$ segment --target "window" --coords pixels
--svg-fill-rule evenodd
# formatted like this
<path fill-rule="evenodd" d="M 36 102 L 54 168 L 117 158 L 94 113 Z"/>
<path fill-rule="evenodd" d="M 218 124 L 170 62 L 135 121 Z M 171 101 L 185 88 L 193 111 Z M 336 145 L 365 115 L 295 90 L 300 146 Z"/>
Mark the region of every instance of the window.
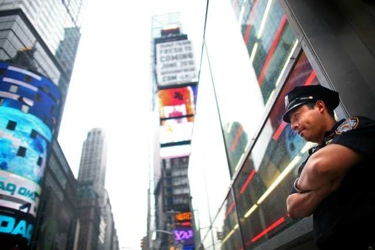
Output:
<path fill-rule="evenodd" d="M 225 201 L 218 214 L 211 230 L 213 230 L 213 235 L 214 245 L 221 245 L 220 249 L 243 249 L 239 227 L 237 214 L 236 210 L 236 206 L 233 198 L 230 191 L 230 193 Z"/>
<path fill-rule="evenodd" d="M 281 119 L 285 111 L 284 100 L 284 96 L 295 86 L 318 84 L 318 80 L 304 52 L 302 52 L 298 58 L 294 66 L 282 91 L 269 114 L 268 118 L 259 134 L 255 143 L 251 150 L 234 183 L 234 189 L 238 214 L 241 228 L 242 236 L 244 240 L 245 249 L 253 249 L 280 232 L 296 221 L 288 217 L 286 207 L 286 199 L 289 194 L 293 182 L 297 174 L 298 166 L 306 159 L 308 149 L 312 147 L 313 143 L 307 143 L 292 130 L 289 124 L 286 123 Z"/>

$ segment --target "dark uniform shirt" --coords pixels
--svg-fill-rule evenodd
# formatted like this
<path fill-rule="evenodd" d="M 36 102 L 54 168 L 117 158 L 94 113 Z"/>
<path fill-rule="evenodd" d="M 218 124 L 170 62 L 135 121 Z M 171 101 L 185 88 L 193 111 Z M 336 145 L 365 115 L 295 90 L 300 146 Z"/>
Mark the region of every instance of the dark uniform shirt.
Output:
<path fill-rule="evenodd" d="M 320 203 L 313 213 L 313 231 L 316 245 L 322 249 L 366 249 L 375 242 L 375 178 L 375 121 L 364 117 L 351 117 L 346 120 L 342 120 L 335 125 L 332 130 L 326 133 L 324 141 L 321 145 L 310 151 L 310 155 L 329 144 L 339 144 L 352 149 L 362 155 L 363 159 L 359 164 L 352 166 L 343 179 L 338 190 L 331 194 Z M 299 173 L 300 174 L 307 160 L 300 166 Z M 296 192 L 292 188 L 292 193 Z"/>

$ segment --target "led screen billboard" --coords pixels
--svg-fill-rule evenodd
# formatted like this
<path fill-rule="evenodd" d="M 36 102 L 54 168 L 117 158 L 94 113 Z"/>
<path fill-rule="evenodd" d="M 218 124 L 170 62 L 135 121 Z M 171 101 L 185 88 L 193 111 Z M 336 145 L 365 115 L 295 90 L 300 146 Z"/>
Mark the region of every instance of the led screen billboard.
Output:
<path fill-rule="evenodd" d="M 185 246 L 193 246 L 194 244 L 194 231 L 191 225 L 191 222 L 192 216 L 191 212 L 184 212 L 175 215 L 175 229 L 174 231 L 175 241 L 183 245 L 185 250 Z"/>
<path fill-rule="evenodd" d="M 180 122 L 192 122 L 194 113 L 196 96 L 196 86 L 186 86 L 188 87 L 175 88 L 159 90 L 158 92 L 159 100 L 160 114 L 160 118 L 164 121 L 169 118 L 173 118 L 173 120 Z M 161 123 L 164 124 L 164 122 Z"/>
<path fill-rule="evenodd" d="M 0 241 L 18 242 L 21 246 L 30 244 L 31 237 L 39 202 L 44 172 L 49 152 L 49 148 L 58 115 L 60 96 L 58 88 L 48 79 L 26 70 L 12 66 L 6 63 L 0 63 Z"/>
<path fill-rule="evenodd" d="M 190 141 L 192 136 L 193 122 L 179 123 L 173 123 L 173 121 L 169 120 L 167 120 L 165 125 L 160 126 L 160 144 L 171 143 L 182 141 Z"/>

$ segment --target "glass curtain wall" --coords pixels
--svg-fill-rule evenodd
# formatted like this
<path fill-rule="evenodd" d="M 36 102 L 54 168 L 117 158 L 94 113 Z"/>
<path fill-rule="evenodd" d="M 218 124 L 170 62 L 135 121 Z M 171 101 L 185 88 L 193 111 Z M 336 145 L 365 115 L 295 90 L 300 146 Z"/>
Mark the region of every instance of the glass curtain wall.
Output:
<path fill-rule="evenodd" d="M 289 193 L 299 165 L 306 159 L 308 150 L 315 145 L 303 141 L 282 119 L 284 112 L 284 95 L 295 86 L 320 84 L 317 76 L 293 31 L 278 1 L 266 0 L 243 1 L 239 0 L 225 1 L 211 0 L 208 7 L 204 46 L 199 82 L 196 119 L 193 131 L 192 152 L 189 171 L 195 226 L 200 235 L 200 239 L 195 245 L 207 249 L 254 249 L 298 221 L 290 219 L 286 210 L 286 198 Z M 338 119 L 344 118 L 346 114 L 340 106 L 336 115 Z"/>

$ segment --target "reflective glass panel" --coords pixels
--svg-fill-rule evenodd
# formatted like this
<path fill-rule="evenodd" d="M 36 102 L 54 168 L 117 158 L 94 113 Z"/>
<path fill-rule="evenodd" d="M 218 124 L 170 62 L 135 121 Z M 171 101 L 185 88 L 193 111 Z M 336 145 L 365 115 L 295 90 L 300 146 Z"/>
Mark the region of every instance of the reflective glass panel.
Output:
<path fill-rule="evenodd" d="M 215 249 L 232 250 L 238 250 L 243 249 L 240 231 L 238 222 L 237 218 L 236 206 L 233 198 L 231 194 L 229 194 L 218 214 L 213 225 L 213 234 Z"/>
<path fill-rule="evenodd" d="M 234 183 L 234 187 L 245 247 L 245 249 L 253 249 L 257 246 L 278 233 L 298 220 L 293 220 L 287 215 L 286 204 L 286 199 L 290 192 L 292 184 L 297 175 L 298 166 L 306 159 L 308 149 L 312 147 L 313 143 L 307 143 L 293 131 L 291 129 L 290 125 L 281 120 L 285 111 L 284 102 L 284 96 L 288 92 L 295 86 L 318 84 L 315 73 L 307 59 L 305 53 L 301 53 L 289 76 L 285 85 L 256 141 L 237 178 Z"/>
<path fill-rule="evenodd" d="M 195 117 L 192 141 L 192 152 L 189 163 L 189 178 L 190 190 L 192 198 L 192 208 L 194 215 L 194 227 L 196 231 L 195 236 L 197 247 L 202 241 L 205 249 L 214 249 L 212 243 L 212 234 L 209 230 L 212 220 L 216 215 L 226 196 L 230 185 L 230 177 L 218 112 L 215 99 L 211 75 L 206 51 L 204 50 L 202 62 L 201 75 L 199 85 L 199 99 L 197 102 L 197 113 Z"/>
<path fill-rule="evenodd" d="M 211 0 L 207 20 L 206 41 L 219 109 L 223 132 L 232 175 L 237 171 L 259 126 L 264 113 L 264 109 L 274 90 L 279 83 L 291 56 L 297 45 L 297 40 L 282 10 L 277 1 L 233 1 L 232 6 L 230 1 Z"/>

